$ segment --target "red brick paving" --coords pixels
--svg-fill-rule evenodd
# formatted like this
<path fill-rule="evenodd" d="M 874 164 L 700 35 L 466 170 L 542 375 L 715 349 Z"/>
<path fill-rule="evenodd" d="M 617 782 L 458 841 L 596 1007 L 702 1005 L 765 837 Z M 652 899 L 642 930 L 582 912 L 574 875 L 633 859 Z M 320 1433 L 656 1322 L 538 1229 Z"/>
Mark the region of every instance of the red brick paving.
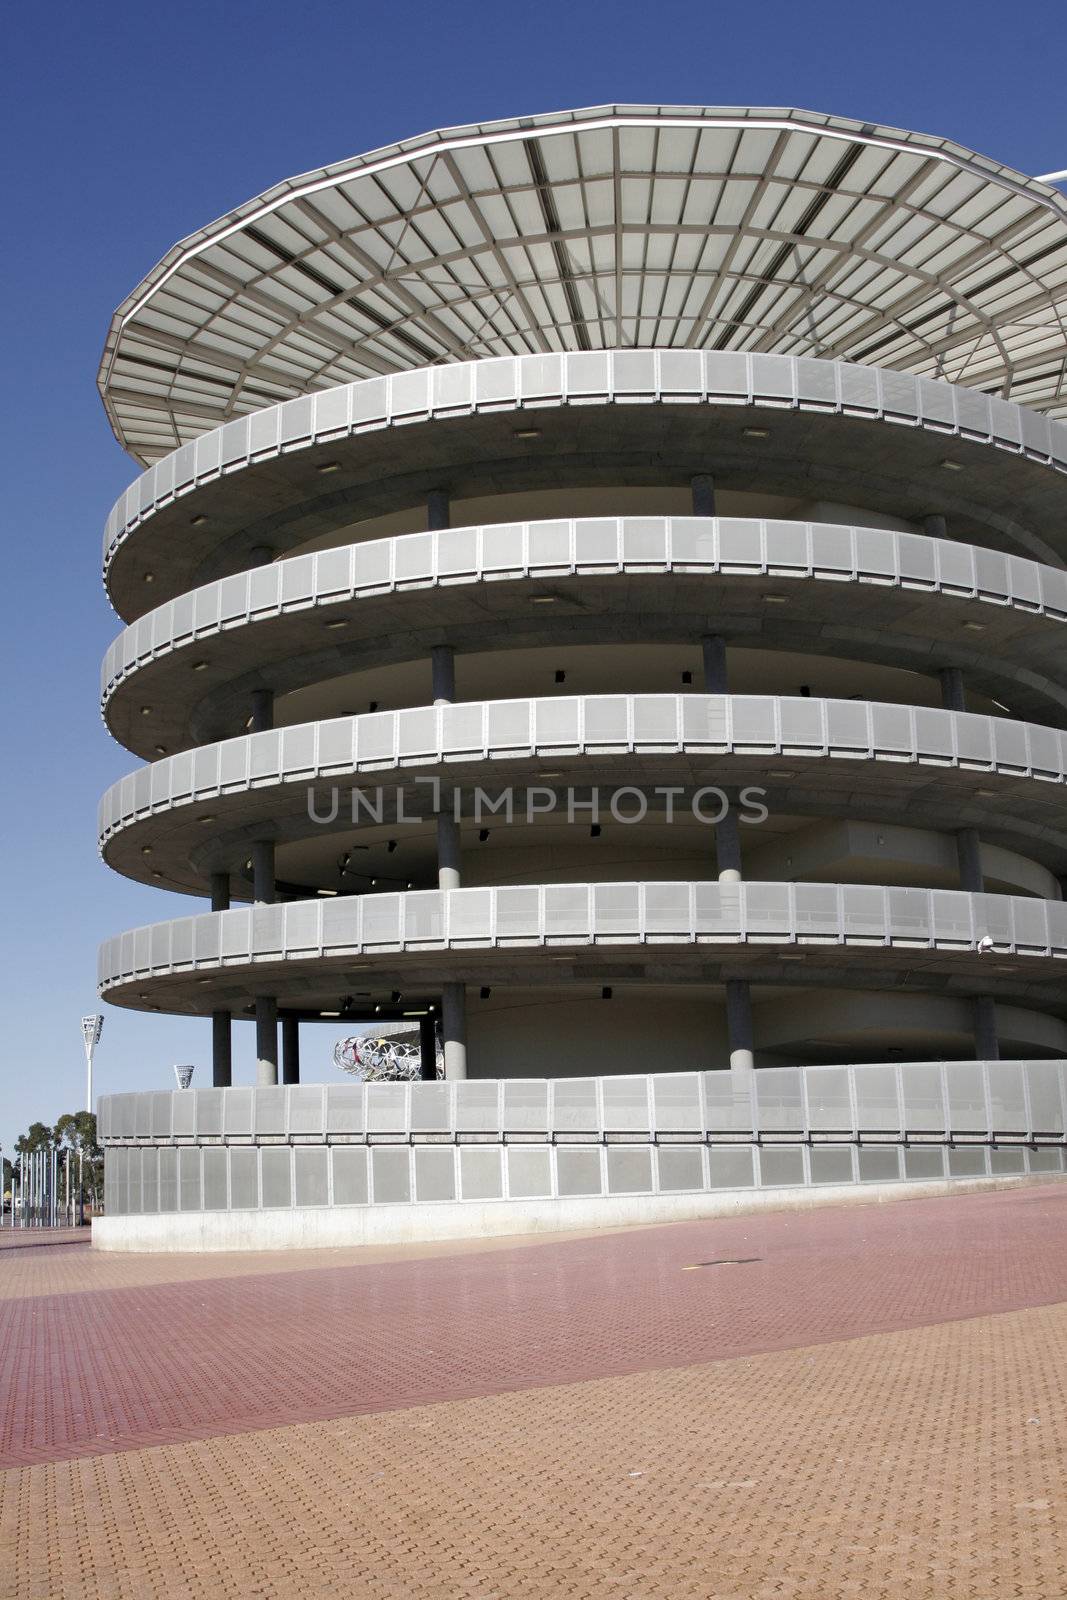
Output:
<path fill-rule="evenodd" d="M 89 1244 L 91 1240 L 91 1227 L 46 1229 L 9 1227 L 5 1226 L 0 1231 L 0 1250 L 11 1249 L 30 1249 L 44 1247 L 66 1247 L 77 1244 Z"/>
<path fill-rule="evenodd" d="M 361 1413 L 380 1412 L 809 1346 L 1067 1301 L 1067 1188 L 1045 1185 L 1004 1193 L 693 1222 L 488 1252 L 284 1272 L 7 1300 L 0 1305 L 0 1466 L 56 1461 Z M 744 1264 L 682 1269 L 722 1258 L 756 1258 Z"/>

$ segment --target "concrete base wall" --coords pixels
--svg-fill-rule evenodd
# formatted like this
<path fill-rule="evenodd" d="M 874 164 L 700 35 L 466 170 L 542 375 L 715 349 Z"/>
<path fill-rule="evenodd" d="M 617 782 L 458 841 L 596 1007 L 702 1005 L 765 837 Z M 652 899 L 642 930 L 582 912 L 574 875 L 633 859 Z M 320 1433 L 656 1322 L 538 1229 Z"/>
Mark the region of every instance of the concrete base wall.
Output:
<path fill-rule="evenodd" d="M 1067 1181 L 1063 1176 L 1032 1176 L 910 1182 L 828 1185 L 815 1188 L 750 1189 L 704 1193 L 395 1205 L 351 1206 L 101 1217 L 92 1222 L 92 1245 L 101 1250 L 135 1252 L 208 1252 L 318 1248 L 422 1242 L 652 1224 L 789 1209 L 796 1210 L 846 1203 L 865 1204 L 1012 1188 L 1020 1185 Z"/>

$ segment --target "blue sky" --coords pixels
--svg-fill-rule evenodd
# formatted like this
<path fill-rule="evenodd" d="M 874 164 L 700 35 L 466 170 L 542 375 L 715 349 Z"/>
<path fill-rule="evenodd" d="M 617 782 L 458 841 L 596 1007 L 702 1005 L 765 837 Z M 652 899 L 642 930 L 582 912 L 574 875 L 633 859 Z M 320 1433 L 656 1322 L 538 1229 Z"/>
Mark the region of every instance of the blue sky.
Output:
<path fill-rule="evenodd" d="M 100 533 L 108 507 L 136 471 L 110 435 L 94 381 L 111 310 L 175 240 L 284 177 L 439 126 L 613 101 L 797 106 L 946 135 L 1032 174 L 1067 168 L 1067 103 L 1063 82 L 1067 10 L 1057 3 L 895 0 L 895 4 L 659 0 L 654 4 L 546 0 L 527 6 L 469 3 L 387 5 L 184 0 L 180 6 L 83 3 L 19 7 L 4 30 L 8 77 L 0 102 L 4 154 L 6 411 L 2 443 L 8 581 L 3 595 L 5 915 L 0 924 L 5 1039 L 0 1064 L 0 1141 L 6 1148 L 33 1117 L 49 1121 L 83 1103 L 79 1016 L 95 1009 L 95 945 L 109 932 L 190 909 L 190 902 L 133 885 L 102 868 L 95 852 L 95 808 L 101 790 L 137 763 L 106 736 L 97 711 L 98 660 L 119 626 L 100 588 Z M 107 1009 L 96 1082 L 100 1091 L 164 1084 L 174 1061 L 209 1063 L 209 1024 Z M 306 1075 L 333 1076 L 325 1028 L 304 1041 Z M 251 1028 L 236 1029 L 235 1068 L 247 1070 Z"/>

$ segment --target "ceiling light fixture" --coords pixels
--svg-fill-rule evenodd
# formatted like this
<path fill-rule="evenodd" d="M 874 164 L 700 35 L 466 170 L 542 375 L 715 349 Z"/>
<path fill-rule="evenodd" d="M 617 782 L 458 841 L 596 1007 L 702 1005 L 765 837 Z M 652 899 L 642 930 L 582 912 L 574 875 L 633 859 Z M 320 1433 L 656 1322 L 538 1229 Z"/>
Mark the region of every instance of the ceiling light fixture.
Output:
<path fill-rule="evenodd" d="M 743 428 L 743 436 L 747 438 L 764 440 L 770 437 L 770 430 L 766 428 L 753 426 Z"/>
<path fill-rule="evenodd" d="M 317 465 L 317 471 L 321 474 L 326 474 L 335 472 L 340 470 L 341 463 L 337 461 L 330 461 Z"/>
<path fill-rule="evenodd" d="M 513 433 L 514 437 L 518 439 L 533 439 L 541 437 L 542 429 L 533 427 L 514 428 Z"/>
<path fill-rule="evenodd" d="M 941 460 L 940 466 L 945 470 L 956 472 L 962 472 L 964 469 L 962 464 L 948 459 Z"/>

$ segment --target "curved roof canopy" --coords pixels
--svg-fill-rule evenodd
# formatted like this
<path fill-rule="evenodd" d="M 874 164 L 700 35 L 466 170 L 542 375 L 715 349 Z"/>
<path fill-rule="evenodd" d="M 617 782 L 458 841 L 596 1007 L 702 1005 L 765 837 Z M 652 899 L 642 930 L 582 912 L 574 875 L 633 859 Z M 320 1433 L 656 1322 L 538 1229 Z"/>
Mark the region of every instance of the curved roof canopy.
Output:
<path fill-rule="evenodd" d="M 117 438 L 146 464 L 230 418 L 308 391 L 409 367 L 527 352 L 645 346 L 748 350 L 835 357 L 939 377 L 1067 416 L 1067 199 L 1053 188 L 944 140 L 787 108 L 605 107 L 438 131 L 285 182 L 175 246 L 119 308 L 108 335 L 98 381 Z"/>

